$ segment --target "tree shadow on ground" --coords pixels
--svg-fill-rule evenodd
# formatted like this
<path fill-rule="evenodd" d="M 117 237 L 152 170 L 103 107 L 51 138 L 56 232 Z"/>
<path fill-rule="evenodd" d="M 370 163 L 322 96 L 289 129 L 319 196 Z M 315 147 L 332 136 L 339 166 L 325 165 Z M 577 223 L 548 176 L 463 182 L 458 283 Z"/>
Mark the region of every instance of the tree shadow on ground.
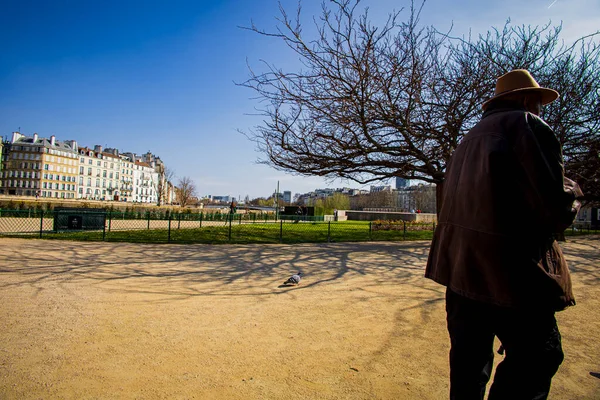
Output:
<path fill-rule="evenodd" d="M 117 283 L 121 281 L 136 281 L 136 285 L 129 284 L 122 286 L 123 290 L 146 289 L 157 293 L 176 294 L 180 296 L 215 295 L 223 294 L 235 295 L 240 287 L 244 288 L 243 295 L 261 295 L 282 293 L 281 282 L 297 271 L 303 271 L 305 278 L 301 285 L 285 289 L 303 290 L 357 276 L 371 276 L 373 285 L 383 284 L 418 283 L 422 278 L 429 246 L 429 242 L 308 244 L 286 245 L 165 245 L 29 240 L 10 239 L 12 251 L 0 256 L 0 276 L 6 274 L 18 275 L 19 279 L 0 282 L 0 288 L 15 285 L 40 285 L 50 280 L 64 284 L 80 280 L 87 280 L 95 284 Z"/>
<path fill-rule="evenodd" d="M 597 236 L 589 236 L 587 237 L 569 238 L 567 242 L 561 243 L 561 247 L 568 262 L 569 269 L 573 274 L 577 274 L 577 279 L 583 283 L 592 285 L 600 283 L 600 269 L 598 269 L 598 260 L 600 260 L 600 242 Z"/>

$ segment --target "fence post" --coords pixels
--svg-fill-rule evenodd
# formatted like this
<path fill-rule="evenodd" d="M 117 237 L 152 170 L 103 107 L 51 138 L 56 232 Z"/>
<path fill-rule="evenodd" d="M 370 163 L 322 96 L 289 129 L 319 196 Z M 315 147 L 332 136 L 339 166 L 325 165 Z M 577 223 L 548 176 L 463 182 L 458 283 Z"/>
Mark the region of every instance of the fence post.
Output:
<path fill-rule="evenodd" d="M 231 241 L 232 222 L 233 217 L 234 216 L 230 214 L 228 220 L 229 218 L 229 223 L 228 236 L 228 240 Z"/>
<path fill-rule="evenodd" d="M 147 212 L 147 229 L 150 230 L 150 212 Z"/>
<path fill-rule="evenodd" d="M 104 214 L 105 220 L 103 224 L 103 231 L 102 240 L 105 241 L 106 235 L 106 214 Z"/>
<path fill-rule="evenodd" d="M 369 240 L 372 240 L 372 221 L 369 221 Z"/>
<path fill-rule="evenodd" d="M 403 221 L 403 240 L 406 240 L 406 221 Z"/>
<path fill-rule="evenodd" d="M 45 211 L 41 210 L 40 227 L 40 239 L 42 238 L 43 226 L 43 222 L 44 212 Z"/>
<path fill-rule="evenodd" d="M 280 236 L 279 238 L 281 244 L 283 241 L 283 220 L 280 220 Z"/>
<path fill-rule="evenodd" d="M 178 213 L 178 229 L 177 227 L 178 231 L 180 229 L 181 217 L 181 213 Z"/>
<path fill-rule="evenodd" d="M 330 240 L 331 225 L 331 221 L 328 221 L 328 226 L 327 241 L 329 244 Z"/>
<path fill-rule="evenodd" d="M 171 223 L 172 217 L 173 216 L 169 215 L 168 222 L 168 240 L 169 244 L 171 240 Z"/>
<path fill-rule="evenodd" d="M 239 225 L 241 225 L 242 221 L 242 214 L 239 214 Z"/>
<path fill-rule="evenodd" d="M 112 213 L 109 209 L 109 217 L 108 230 L 110 233 L 111 229 L 112 215 Z"/>
<path fill-rule="evenodd" d="M 203 213 L 202 211 L 200 214 L 200 228 L 202 227 Z"/>

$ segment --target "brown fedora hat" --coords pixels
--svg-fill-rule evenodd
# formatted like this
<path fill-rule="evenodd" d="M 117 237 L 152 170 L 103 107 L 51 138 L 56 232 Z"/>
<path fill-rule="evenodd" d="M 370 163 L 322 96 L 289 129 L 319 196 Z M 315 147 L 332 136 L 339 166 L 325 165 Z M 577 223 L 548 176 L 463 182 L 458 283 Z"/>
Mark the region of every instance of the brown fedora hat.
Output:
<path fill-rule="evenodd" d="M 542 97 L 542 103 L 543 105 L 551 103 L 558 98 L 559 94 L 556 90 L 541 87 L 527 70 L 522 69 L 518 69 L 509 72 L 497 78 L 494 96 L 482 104 L 482 108 L 485 110 L 489 103 L 497 99 L 509 94 L 536 91 L 540 93 Z"/>

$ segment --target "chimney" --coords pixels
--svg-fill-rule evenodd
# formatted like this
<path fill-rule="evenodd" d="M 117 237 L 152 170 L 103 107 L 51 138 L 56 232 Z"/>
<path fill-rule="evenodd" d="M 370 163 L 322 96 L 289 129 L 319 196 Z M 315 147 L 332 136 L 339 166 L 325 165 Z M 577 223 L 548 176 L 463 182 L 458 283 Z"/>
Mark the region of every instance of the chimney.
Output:
<path fill-rule="evenodd" d="M 14 143 L 24 136 L 19 132 L 13 132 L 12 140 L 11 143 Z"/>
<path fill-rule="evenodd" d="M 50 138 L 50 143 L 53 147 L 55 144 L 56 140 L 55 135 L 52 135 Z"/>
<path fill-rule="evenodd" d="M 76 152 L 78 151 L 78 145 L 76 141 L 77 140 L 69 140 L 64 142 L 69 145 L 70 145 L 72 149 Z"/>
<path fill-rule="evenodd" d="M 101 145 L 95 145 L 94 150 L 94 151 L 98 153 L 102 153 L 103 149 Z"/>
<path fill-rule="evenodd" d="M 38 138 L 38 133 L 34 133 L 33 138 L 33 143 L 35 144 L 37 142 Z"/>

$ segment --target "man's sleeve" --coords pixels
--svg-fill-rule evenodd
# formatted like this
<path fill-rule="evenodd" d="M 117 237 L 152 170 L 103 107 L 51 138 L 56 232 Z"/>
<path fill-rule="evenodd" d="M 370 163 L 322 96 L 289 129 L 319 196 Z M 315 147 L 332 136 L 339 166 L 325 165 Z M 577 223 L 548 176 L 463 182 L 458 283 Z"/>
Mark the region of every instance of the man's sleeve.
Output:
<path fill-rule="evenodd" d="M 551 128 L 543 120 L 527 112 L 527 128 L 517 141 L 515 149 L 528 181 L 528 187 L 526 191 L 527 199 L 536 213 L 537 218 L 533 218 L 540 224 L 542 229 L 550 234 L 560 234 L 571 225 L 579 208 L 579 202 L 575 200 L 581 197 L 582 193 L 577 183 L 564 176 L 563 158 L 560 144 Z"/>

